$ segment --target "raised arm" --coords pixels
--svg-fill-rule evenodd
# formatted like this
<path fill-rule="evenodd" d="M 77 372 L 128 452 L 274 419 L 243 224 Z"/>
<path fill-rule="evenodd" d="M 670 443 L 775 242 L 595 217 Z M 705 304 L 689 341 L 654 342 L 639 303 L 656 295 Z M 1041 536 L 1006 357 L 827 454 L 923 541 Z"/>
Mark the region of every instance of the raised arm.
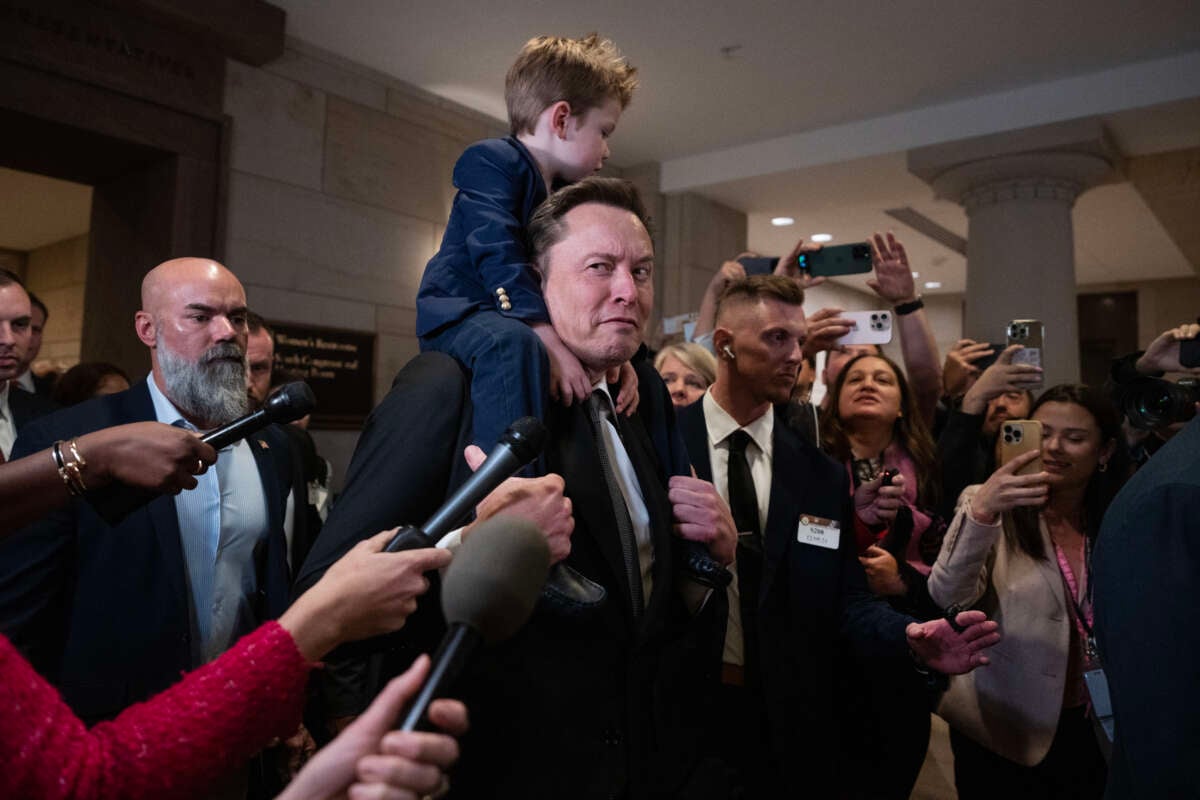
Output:
<path fill-rule="evenodd" d="M 893 308 L 901 307 L 894 315 L 900 338 L 905 371 L 926 424 L 932 428 L 938 400 L 941 393 L 941 379 L 940 360 L 935 339 L 923 306 L 911 307 L 920 301 L 903 244 L 889 232 L 886 237 L 876 232 L 871 241 L 874 266 L 874 277 L 868 280 L 868 285 Z"/>

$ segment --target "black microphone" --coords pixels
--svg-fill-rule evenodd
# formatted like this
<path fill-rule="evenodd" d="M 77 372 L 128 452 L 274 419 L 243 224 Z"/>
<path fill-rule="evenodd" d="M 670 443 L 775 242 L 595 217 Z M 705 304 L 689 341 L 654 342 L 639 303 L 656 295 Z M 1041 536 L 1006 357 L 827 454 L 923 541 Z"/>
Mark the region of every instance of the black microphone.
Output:
<path fill-rule="evenodd" d="M 449 627 L 432 659 L 428 677 L 404 715 L 399 729 L 406 731 L 431 729 L 426 715 L 430 702 L 444 694 L 458 677 L 474 652 L 483 644 L 494 644 L 510 637 L 525 624 L 531 614 L 549 570 L 550 552 L 544 536 L 534 524 L 519 518 L 500 515 L 481 523 L 458 549 L 442 581 L 441 599 L 442 609 Z"/>
<path fill-rule="evenodd" d="M 547 439 L 547 429 L 537 417 L 527 416 L 514 421 L 501 436 L 483 464 L 421 527 L 403 526 L 384 549 L 387 553 L 434 546 L 441 538 L 467 520 L 477 504 L 505 480 L 540 453 Z"/>
<path fill-rule="evenodd" d="M 269 396 L 260 409 L 205 434 L 201 440 L 219 450 L 262 429 L 273 423 L 286 423 L 299 419 L 312 411 L 316 404 L 315 395 L 306 383 L 297 381 L 283 385 Z M 109 487 L 88 493 L 87 500 L 100 517 L 109 525 L 116 525 L 134 511 L 158 497 L 159 493 L 116 482 Z"/>
<path fill-rule="evenodd" d="M 312 411 L 316 404 L 315 397 L 310 387 L 302 381 L 298 381 L 285 384 L 269 395 L 261 408 L 247 415 L 211 431 L 203 436 L 201 440 L 219 450 L 262 429 L 271 423 L 288 423 L 301 418 Z"/>

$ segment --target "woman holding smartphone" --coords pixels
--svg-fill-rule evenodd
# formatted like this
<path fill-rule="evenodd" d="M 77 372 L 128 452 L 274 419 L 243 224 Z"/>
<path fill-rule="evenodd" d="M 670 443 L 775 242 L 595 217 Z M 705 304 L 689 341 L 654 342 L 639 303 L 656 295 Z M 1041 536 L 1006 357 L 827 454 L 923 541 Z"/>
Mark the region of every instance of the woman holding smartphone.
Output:
<path fill-rule="evenodd" d="M 1016 795 L 1025 798 L 1102 798 L 1107 768 L 1094 732 L 1083 674 L 1099 666 L 1093 643 L 1089 559 L 1103 514 L 1126 477 L 1117 412 L 1101 393 L 1082 385 L 1058 385 L 1044 392 L 1030 414 L 1042 427 L 1042 448 L 1018 456 L 999 468 L 984 484 L 966 488 L 927 583 L 931 598 L 946 609 L 979 608 L 998 622 L 1005 634 L 988 669 L 953 678 L 937 712 L 950 724 L 957 792 L 962 799 Z M 1017 474 L 1041 459 L 1039 470 Z"/>

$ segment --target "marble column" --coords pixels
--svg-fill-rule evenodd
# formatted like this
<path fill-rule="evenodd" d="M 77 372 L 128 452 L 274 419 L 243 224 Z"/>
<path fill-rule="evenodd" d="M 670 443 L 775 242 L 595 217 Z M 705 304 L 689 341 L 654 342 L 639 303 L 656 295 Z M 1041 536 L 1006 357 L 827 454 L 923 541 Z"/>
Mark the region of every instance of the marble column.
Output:
<path fill-rule="evenodd" d="M 1118 157 L 1098 121 L 1079 121 L 924 148 L 909 153 L 909 170 L 932 185 L 939 196 L 960 203 L 968 213 L 967 283 L 963 335 L 979 341 L 1004 342 L 1007 324 L 1014 319 L 1037 319 L 1045 325 L 1043 361 L 1046 386 L 1079 380 L 1079 352 L 1072 209 L 1077 197 L 1086 189 L 1110 177 Z"/>

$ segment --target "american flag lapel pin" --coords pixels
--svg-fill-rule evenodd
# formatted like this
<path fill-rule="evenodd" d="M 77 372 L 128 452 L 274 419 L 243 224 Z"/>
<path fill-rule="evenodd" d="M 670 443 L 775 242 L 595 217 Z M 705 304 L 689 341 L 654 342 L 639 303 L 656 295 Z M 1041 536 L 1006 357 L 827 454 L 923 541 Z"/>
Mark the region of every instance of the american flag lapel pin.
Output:
<path fill-rule="evenodd" d="M 265 450 L 269 449 L 269 445 L 267 441 L 260 439 L 259 438 L 258 442 L 261 448 Z"/>

